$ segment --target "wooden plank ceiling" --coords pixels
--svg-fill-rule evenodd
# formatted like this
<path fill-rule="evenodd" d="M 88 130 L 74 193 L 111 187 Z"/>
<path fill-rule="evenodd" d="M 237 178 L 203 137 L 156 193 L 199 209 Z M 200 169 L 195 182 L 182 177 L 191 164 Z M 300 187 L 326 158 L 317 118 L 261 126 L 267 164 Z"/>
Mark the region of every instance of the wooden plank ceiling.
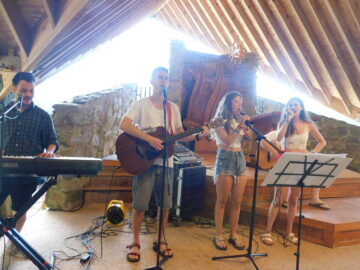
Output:
<path fill-rule="evenodd" d="M 155 13 L 160 21 L 213 47 L 223 54 L 228 54 L 232 45 L 241 46 L 245 51 L 256 53 L 260 59 L 260 71 L 279 79 L 301 90 L 306 94 L 315 98 L 324 104 L 360 122 L 360 0 L 149 0 L 145 1 L 129 0 L 0 0 L 0 56 L 5 55 L 10 47 L 15 48 L 22 61 L 22 70 L 32 71 L 41 79 L 47 78 L 80 56 L 123 31 L 144 18 Z"/>

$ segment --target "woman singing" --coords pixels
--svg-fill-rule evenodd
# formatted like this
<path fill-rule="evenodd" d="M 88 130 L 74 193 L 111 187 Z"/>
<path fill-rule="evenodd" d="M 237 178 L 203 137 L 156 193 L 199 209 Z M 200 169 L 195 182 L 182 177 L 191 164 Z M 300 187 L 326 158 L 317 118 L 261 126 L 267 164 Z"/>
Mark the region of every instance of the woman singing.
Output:
<path fill-rule="evenodd" d="M 241 241 L 237 233 L 237 228 L 239 219 L 241 203 L 246 183 L 246 177 L 244 173 L 246 167 L 246 163 L 244 157 L 241 146 L 241 142 L 244 137 L 249 135 L 249 129 L 244 127 L 244 121 L 250 119 L 241 112 L 243 100 L 240 92 L 228 92 L 222 99 L 219 104 L 214 118 L 221 118 L 227 120 L 225 126 L 214 129 L 215 139 L 218 147 L 215 166 L 214 177 L 214 182 L 216 186 L 217 197 L 215 207 L 215 213 L 216 235 L 213 239 L 213 243 L 217 249 L 223 250 L 227 250 L 225 240 L 222 234 L 224 212 L 227 201 L 230 195 L 231 200 L 230 217 L 230 237 L 228 242 L 236 248 L 240 250 L 246 247 Z"/>
<path fill-rule="evenodd" d="M 287 152 L 293 152 L 308 153 L 307 148 L 306 150 L 309 133 L 316 139 L 317 145 L 309 152 L 314 153 L 320 152 L 326 144 L 325 140 L 315 125 L 311 120 L 305 110 L 303 102 L 298 98 L 294 97 L 289 100 L 281 115 L 277 131 L 277 140 L 281 142 L 282 148 Z M 274 222 L 280 210 L 280 206 L 286 198 L 287 194 L 287 187 L 275 187 L 273 200 L 269 209 L 267 225 L 265 234 L 262 235 L 262 242 L 268 245 L 272 245 L 273 241 L 271 233 Z M 300 194 L 300 187 L 291 187 L 290 189 L 287 213 L 286 239 L 293 244 L 297 244 L 298 239 L 292 231 L 293 224 L 298 201 Z"/>

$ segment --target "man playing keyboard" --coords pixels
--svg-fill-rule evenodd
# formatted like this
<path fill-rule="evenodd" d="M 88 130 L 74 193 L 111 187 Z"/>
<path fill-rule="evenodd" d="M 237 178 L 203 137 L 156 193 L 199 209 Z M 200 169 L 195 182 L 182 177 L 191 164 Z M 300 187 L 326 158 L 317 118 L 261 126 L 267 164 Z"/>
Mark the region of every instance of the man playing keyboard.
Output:
<path fill-rule="evenodd" d="M 3 156 L 28 156 L 53 157 L 58 147 L 57 137 L 51 117 L 47 112 L 35 105 L 33 101 L 35 84 L 35 79 L 32 73 L 24 72 L 19 72 L 14 77 L 12 81 L 13 85 L 13 91 L 20 102 L 18 108 L 11 111 L 8 115 L 3 124 L 3 141 L 2 145 L 3 149 L 1 149 Z M 12 202 L 11 208 L 15 211 L 19 211 L 22 207 L 32 196 L 36 189 L 37 185 L 40 181 L 38 177 L 22 175 L 0 175 L 0 204 L 1 206 L 10 194 Z M 26 220 L 26 212 L 16 223 L 15 228 L 19 233 L 22 229 Z M 11 243 L 7 243 L 7 250 L 14 255 L 16 251 Z"/>

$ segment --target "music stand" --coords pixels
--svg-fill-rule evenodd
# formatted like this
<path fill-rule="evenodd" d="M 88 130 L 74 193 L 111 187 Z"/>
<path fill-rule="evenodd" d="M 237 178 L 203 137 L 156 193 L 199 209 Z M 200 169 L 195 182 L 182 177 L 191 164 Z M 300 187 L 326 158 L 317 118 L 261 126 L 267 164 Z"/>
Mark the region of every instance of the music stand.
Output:
<path fill-rule="evenodd" d="M 281 157 L 267 176 L 261 186 L 280 186 L 299 187 L 301 188 L 300 197 L 300 206 L 298 232 L 297 252 L 293 254 L 296 256 L 296 269 L 299 270 L 300 258 L 301 228 L 303 216 L 302 215 L 303 191 L 304 187 L 323 188 L 327 188 L 334 182 L 341 171 L 349 164 L 352 159 L 341 155 L 304 153 L 286 152 Z"/>

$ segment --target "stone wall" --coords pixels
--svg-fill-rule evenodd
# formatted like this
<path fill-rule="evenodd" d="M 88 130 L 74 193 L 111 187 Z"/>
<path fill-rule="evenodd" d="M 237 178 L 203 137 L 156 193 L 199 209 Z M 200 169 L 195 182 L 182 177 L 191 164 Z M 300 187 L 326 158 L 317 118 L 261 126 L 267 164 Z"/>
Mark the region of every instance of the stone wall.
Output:
<path fill-rule="evenodd" d="M 326 147 L 321 151 L 324 153 L 347 153 L 349 157 L 353 159 L 353 160 L 347 168 L 360 172 L 360 140 L 359 136 L 360 132 L 360 127 L 349 124 L 345 122 L 323 116 L 318 115 L 314 114 L 319 120 L 315 122 L 319 129 L 319 130 L 324 137 L 327 143 Z M 264 114 L 270 112 L 277 111 L 281 111 L 285 105 L 277 102 L 273 101 L 260 97 L 258 97 L 256 110 L 258 114 Z M 310 138 L 309 143 L 309 149 L 315 145 L 315 140 L 312 138 Z"/>
<path fill-rule="evenodd" d="M 59 139 L 60 147 L 58 154 L 66 156 L 87 157 L 95 157 L 100 158 L 115 153 L 115 149 L 114 144 L 117 137 L 120 133 L 119 123 L 131 104 L 134 100 L 134 96 L 130 89 L 113 89 L 89 94 L 87 95 L 75 97 L 71 103 L 54 104 L 54 112 L 53 119 Z"/>
<path fill-rule="evenodd" d="M 101 158 L 115 153 L 115 142 L 120 132 L 119 126 L 121 119 L 128 109 L 134 100 L 135 96 L 131 90 L 126 88 L 107 90 L 76 97 L 70 103 L 54 104 L 54 113 L 53 118 L 58 136 L 60 147 L 57 154 L 64 156 Z M 89 180 L 87 177 L 78 178 L 70 177 L 58 177 L 58 184 L 52 187 L 48 192 L 46 196 L 46 204 L 50 209 L 63 210 L 67 211 L 76 209 L 82 205 L 83 195 L 83 183 Z"/>

